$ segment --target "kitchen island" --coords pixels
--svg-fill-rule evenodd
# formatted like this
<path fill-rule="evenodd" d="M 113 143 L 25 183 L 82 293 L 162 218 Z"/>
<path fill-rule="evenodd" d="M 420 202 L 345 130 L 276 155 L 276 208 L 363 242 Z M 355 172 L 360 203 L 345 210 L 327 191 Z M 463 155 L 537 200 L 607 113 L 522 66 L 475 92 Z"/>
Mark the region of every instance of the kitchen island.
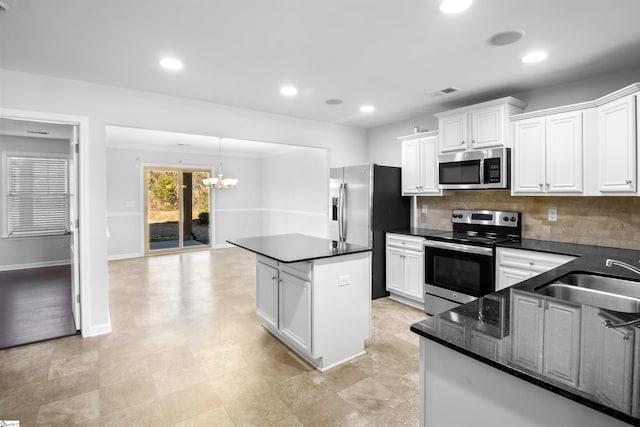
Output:
<path fill-rule="evenodd" d="M 299 234 L 278 235 L 231 239 L 227 242 L 256 253 L 256 312 L 266 329 L 319 370 L 324 371 L 364 354 L 364 342 L 370 335 L 371 321 L 371 251 L 367 247 L 349 244 L 339 245 L 330 240 Z"/>
<path fill-rule="evenodd" d="M 625 278 L 640 286 L 639 276 L 623 268 L 605 266 L 605 260 L 611 256 L 637 266 L 640 252 L 573 245 L 571 252 L 577 259 L 515 285 L 412 325 L 411 330 L 420 336 L 420 366 L 421 426 L 457 425 L 493 426 L 500 425 L 537 426 L 607 426 L 640 425 L 640 329 L 634 325 L 615 328 L 607 327 L 607 321 L 615 324 L 632 321 L 638 317 L 638 313 L 624 313 L 554 297 L 540 292 L 545 286 L 573 273 Z M 541 242 L 534 245 L 538 249 L 555 246 Z"/>

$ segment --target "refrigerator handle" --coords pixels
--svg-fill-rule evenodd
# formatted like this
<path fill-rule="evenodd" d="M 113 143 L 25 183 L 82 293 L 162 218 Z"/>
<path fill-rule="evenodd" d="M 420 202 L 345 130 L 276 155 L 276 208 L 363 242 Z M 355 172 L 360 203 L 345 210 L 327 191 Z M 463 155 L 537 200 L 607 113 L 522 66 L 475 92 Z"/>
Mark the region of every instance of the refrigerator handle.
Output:
<path fill-rule="evenodd" d="M 339 199 L 338 203 L 339 217 L 338 225 L 339 229 L 339 242 L 346 242 L 346 230 L 345 213 L 346 191 L 346 184 L 342 183 L 341 182 L 339 192 Z"/>

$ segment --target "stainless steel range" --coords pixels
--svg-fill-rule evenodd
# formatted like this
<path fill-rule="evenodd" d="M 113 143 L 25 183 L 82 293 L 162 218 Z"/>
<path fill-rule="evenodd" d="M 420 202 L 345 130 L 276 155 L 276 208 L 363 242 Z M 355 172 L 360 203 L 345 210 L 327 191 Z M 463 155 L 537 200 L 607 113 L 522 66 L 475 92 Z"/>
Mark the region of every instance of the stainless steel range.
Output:
<path fill-rule="evenodd" d="M 453 231 L 428 236 L 424 244 L 425 248 L 425 310 L 427 314 L 435 315 L 472 301 L 480 297 L 495 291 L 495 245 L 500 242 L 521 240 L 521 213 L 512 212 L 481 210 L 453 210 L 451 218 Z"/>

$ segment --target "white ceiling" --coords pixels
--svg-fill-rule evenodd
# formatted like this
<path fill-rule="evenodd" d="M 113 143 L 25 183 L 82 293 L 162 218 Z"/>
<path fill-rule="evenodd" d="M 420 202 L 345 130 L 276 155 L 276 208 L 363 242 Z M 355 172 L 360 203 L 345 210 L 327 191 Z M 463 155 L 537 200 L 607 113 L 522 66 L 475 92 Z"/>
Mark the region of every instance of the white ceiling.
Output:
<path fill-rule="evenodd" d="M 444 15 L 438 10 L 439 0 L 137 0 L 6 0 L 11 9 L 0 16 L 0 67 L 196 99 L 245 108 L 366 128 L 478 101 L 640 66 L 640 0 L 474 0 L 472 7 L 460 15 Z M 525 30 L 526 36 L 514 45 L 495 47 L 487 42 L 494 33 L 515 29 Z M 525 65 L 518 59 L 532 49 L 546 49 L 550 56 L 544 63 Z M 186 66 L 181 72 L 166 72 L 157 63 L 164 55 L 178 56 Z M 282 84 L 294 84 L 301 90 L 297 98 L 285 99 L 278 92 Z M 358 111 L 360 104 L 373 103 L 377 111 L 367 115 Z M 434 95 L 441 89 L 451 86 L 463 89 L 452 95 Z M 334 97 L 345 101 L 334 107 L 323 102 Z"/>

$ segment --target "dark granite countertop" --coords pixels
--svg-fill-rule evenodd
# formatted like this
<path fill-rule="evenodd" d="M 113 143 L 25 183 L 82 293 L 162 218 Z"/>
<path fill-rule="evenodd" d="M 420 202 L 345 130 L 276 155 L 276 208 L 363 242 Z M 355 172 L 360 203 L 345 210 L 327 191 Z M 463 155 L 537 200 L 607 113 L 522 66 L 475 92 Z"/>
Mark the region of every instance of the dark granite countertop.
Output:
<path fill-rule="evenodd" d="M 260 255 L 262 255 L 283 263 L 291 263 L 358 253 L 371 251 L 365 246 L 346 244 L 342 246 L 337 245 L 331 240 L 300 234 L 283 234 L 281 235 L 276 235 L 231 239 L 227 240 L 227 242 Z"/>
<path fill-rule="evenodd" d="M 636 319 L 638 314 L 619 313 L 583 304 L 579 305 L 583 328 L 580 337 L 580 373 L 577 385 L 571 385 L 555 379 L 536 370 L 521 366 L 512 355 L 518 350 L 512 340 L 514 323 L 521 321 L 512 317 L 511 302 L 515 295 L 523 295 L 552 302 L 555 298 L 533 292 L 538 288 L 572 272 L 585 272 L 612 277 L 621 277 L 640 282 L 640 277 L 621 267 L 605 267 L 606 258 L 613 258 L 638 266 L 640 251 L 524 239 L 522 242 L 498 245 L 502 247 L 567 254 L 577 256 L 575 260 L 515 285 L 428 319 L 415 323 L 410 327 L 413 332 L 517 377 L 633 425 L 640 426 L 640 409 L 630 413 L 622 412 L 604 399 L 598 397 L 595 390 L 597 363 L 596 356 L 601 348 L 602 318 L 624 321 Z M 473 335 L 482 334 L 495 342 L 495 351 L 487 353 L 486 346 L 474 346 Z M 529 343 L 544 340 L 544 336 L 521 336 L 521 342 Z M 634 354 L 636 370 L 640 370 L 640 355 Z M 640 340 L 640 328 L 630 328 L 635 334 L 636 340 Z M 541 327 L 540 334 L 553 333 L 546 330 Z"/>

